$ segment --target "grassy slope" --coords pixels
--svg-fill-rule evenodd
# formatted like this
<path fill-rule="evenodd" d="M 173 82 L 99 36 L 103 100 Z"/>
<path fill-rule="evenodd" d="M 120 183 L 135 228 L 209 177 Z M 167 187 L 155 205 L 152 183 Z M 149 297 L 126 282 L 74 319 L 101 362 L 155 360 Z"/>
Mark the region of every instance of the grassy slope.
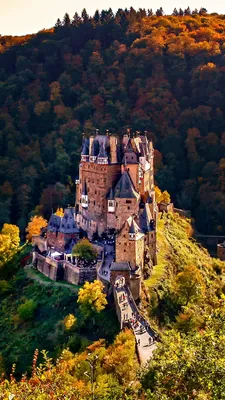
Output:
<path fill-rule="evenodd" d="M 86 346 L 89 340 L 95 340 L 101 337 L 111 342 L 116 334 L 119 330 L 118 322 L 114 310 L 108 309 L 98 315 L 94 328 L 90 323 L 82 323 L 82 319 L 78 309 L 77 298 L 77 294 L 68 287 L 49 285 L 49 282 L 40 282 L 34 281 L 29 278 L 22 267 L 9 280 L 12 288 L 9 294 L 0 296 L 0 354 L 2 354 L 4 360 L 6 372 L 9 373 L 13 363 L 17 363 L 16 373 L 20 374 L 26 371 L 28 366 L 32 365 L 33 352 L 36 348 L 40 350 L 44 349 L 48 350 L 51 357 L 57 357 L 63 348 L 69 346 L 72 340 L 73 346 L 71 350 L 77 351 Z M 19 320 L 17 309 L 26 299 L 33 299 L 37 304 L 37 308 L 33 320 L 29 322 L 23 322 Z M 78 326 L 75 332 L 69 333 L 65 331 L 60 323 L 68 313 L 73 313 L 78 319 Z"/>
<path fill-rule="evenodd" d="M 157 256 L 158 260 L 158 264 L 153 268 L 153 272 L 150 278 L 145 281 L 146 286 L 150 289 L 158 286 L 159 282 L 164 279 L 164 277 L 172 273 L 176 273 L 182 270 L 184 266 L 191 265 L 195 265 L 199 267 L 212 265 L 213 260 L 205 249 L 191 238 L 192 230 L 190 220 L 181 217 L 177 214 L 167 213 L 169 214 L 164 214 L 163 219 L 159 214 L 157 238 L 157 244 L 158 252 Z"/>

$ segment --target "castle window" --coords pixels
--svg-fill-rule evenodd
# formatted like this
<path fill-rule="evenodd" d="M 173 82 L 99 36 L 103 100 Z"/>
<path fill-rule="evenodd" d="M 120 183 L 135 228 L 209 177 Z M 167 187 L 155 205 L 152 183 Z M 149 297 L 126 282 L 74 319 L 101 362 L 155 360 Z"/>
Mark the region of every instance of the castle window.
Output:
<path fill-rule="evenodd" d="M 129 209 L 127 210 L 130 210 L 130 206 L 126 207 Z"/>
<path fill-rule="evenodd" d="M 95 205 L 95 201 L 93 201 L 94 206 Z"/>
<path fill-rule="evenodd" d="M 124 252 L 126 252 L 126 249 L 124 249 Z"/>
<path fill-rule="evenodd" d="M 131 204 L 131 200 L 126 200 L 126 204 Z"/>

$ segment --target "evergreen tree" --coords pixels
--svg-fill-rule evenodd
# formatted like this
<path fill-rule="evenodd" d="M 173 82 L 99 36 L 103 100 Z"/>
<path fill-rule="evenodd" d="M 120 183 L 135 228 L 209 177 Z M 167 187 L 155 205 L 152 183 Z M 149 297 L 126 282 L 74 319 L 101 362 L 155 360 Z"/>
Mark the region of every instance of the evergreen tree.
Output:
<path fill-rule="evenodd" d="M 62 27 L 62 23 L 60 19 L 58 18 L 55 25 L 54 30 L 56 31 Z"/>
<path fill-rule="evenodd" d="M 81 17 L 82 19 L 84 24 L 85 24 L 89 21 L 89 17 L 85 8 L 82 10 Z"/>
<path fill-rule="evenodd" d="M 100 20 L 100 17 L 99 10 L 96 10 L 93 18 L 95 23 L 98 24 Z"/>
<path fill-rule="evenodd" d="M 189 6 L 188 5 L 187 9 L 184 10 L 184 15 L 191 15 L 191 11 Z"/>
<path fill-rule="evenodd" d="M 78 26 L 81 24 L 81 18 L 77 12 L 75 12 L 72 22 L 72 25 L 77 27 Z"/>
<path fill-rule="evenodd" d="M 160 8 L 156 10 L 156 16 L 163 16 L 164 14 L 164 12 L 161 6 Z"/>
<path fill-rule="evenodd" d="M 67 12 L 64 16 L 63 21 L 63 26 L 67 27 L 70 26 L 71 23 L 70 18 L 68 13 Z"/>

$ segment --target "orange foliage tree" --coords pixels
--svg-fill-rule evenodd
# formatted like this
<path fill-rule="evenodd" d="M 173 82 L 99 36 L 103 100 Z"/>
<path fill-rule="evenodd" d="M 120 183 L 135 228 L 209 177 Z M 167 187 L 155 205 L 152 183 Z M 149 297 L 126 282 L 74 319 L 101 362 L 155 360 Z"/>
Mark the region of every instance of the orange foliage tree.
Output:
<path fill-rule="evenodd" d="M 32 217 L 26 229 L 27 235 L 26 237 L 28 241 L 31 241 L 33 235 L 39 235 L 41 231 L 41 229 L 47 226 L 47 220 L 40 216 L 36 216 Z"/>

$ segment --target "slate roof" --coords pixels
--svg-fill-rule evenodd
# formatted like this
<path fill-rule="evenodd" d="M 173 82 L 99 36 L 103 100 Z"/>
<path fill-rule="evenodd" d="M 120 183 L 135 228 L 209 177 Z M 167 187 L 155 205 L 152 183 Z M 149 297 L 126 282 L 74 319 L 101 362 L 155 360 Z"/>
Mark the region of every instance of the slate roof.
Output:
<path fill-rule="evenodd" d="M 77 227 L 76 223 L 74 219 L 74 213 L 75 211 L 73 207 L 65 209 L 63 218 L 54 214 L 51 215 L 47 228 L 48 231 L 54 232 L 59 231 L 57 232 L 68 233 L 79 233 L 80 230 Z"/>
<path fill-rule="evenodd" d="M 152 222 L 152 216 L 149 207 L 148 203 L 147 205 L 146 203 L 142 213 L 141 214 L 139 220 L 140 227 L 143 232 L 145 233 L 153 230 L 153 226 L 151 220 Z"/>
<path fill-rule="evenodd" d="M 111 188 L 106 197 L 108 200 L 114 200 L 114 192 L 113 188 Z"/>
<path fill-rule="evenodd" d="M 73 207 L 65 209 L 64 214 L 63 218 L 62 216 L 61 225 L 59 231 L 65 233 L 79 233 L 79 227 L 78 229 L 74 218 L 74 213 L 75 211 Z"/>
<path fill-rule="evenodd" d="M 48 223 L 47 230 L 50 231 L 55 232 L 59 230 L 61 223 L 61 217 L 54 214 L 52 214 L 50 218 Z"/>
<path fill-rule="evenodd" d="M 99 144 L 98 140 L 94 139 L 93 143 L 92 144 L 90 155 L 91 156 L 95 156 L 97 157 L 99 153 Z"/>
<path fill-rule="evenodd" d="M 84 139 L 82 149 L 81 155 L 89 155 L 89 139 Z"/>
<path fill-rule="evenodd" d="M 102 141 L 99 152 L 98 157 L 103 158 L 108 158 L 108 155 L 104 144 L 103 143 Z"/>
<path fill-rule="evenodd" d="M 110 271 L 128 271 L 126 270 L 130 271 L 130 267 L 129 262 L 112 262 L 111 264 Z"/>
<path fill-rule="evenodd" d="M 121 176 L 114 189 L 114 197 L 117 198 L 138 198 L 139 196 L 134 187 L 130 177 L 127 171 L 125 170 L 123 174 Z"/>
<path fill-rule="evenodd" d="M 133 216 L 130 216 L 127 220 L 129 227 L 129 233 L 135 234 L 141 231 L 140 230 L 140 229 L 135 221 Z"/>

